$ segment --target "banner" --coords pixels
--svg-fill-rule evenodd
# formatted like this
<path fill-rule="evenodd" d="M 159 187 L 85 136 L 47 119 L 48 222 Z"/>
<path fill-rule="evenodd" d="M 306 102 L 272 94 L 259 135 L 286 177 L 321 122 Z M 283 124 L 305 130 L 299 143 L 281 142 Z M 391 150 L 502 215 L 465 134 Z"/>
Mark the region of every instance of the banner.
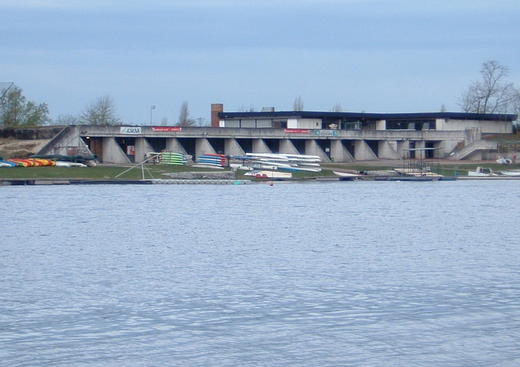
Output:
<path fill-rule="evenodd" d="M 313 135 L 318 136 L 339 136 L 339 134 L 337 130 L 313 130 Z"/>
<path fill-rule="evenodd" d="M 310 132 L 310 130 L 308 129 L 301 129 L 287 128 L 283 130 L 287 133 L 305 134 L 309 134 Z"/>
<path fill-rule="evenodd" d="M 141 127 L 120 127 L 120 133 L 125 134 L 142 134 L 142 132 Z"/>
<path fill-rule="evenodd" d="M 157 132 L 178 132 L 182 131 L 182 127 L 174 126 L 162 126 L 158 127 L 152 127 L 152 131 Z"/>

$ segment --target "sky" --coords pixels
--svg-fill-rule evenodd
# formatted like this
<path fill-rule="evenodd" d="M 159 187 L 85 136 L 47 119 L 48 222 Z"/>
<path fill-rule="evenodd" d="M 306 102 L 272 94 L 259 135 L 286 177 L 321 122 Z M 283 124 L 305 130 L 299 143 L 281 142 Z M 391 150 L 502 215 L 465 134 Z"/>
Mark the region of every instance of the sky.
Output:
<path fill-rule="evenodd" d="M 329 111 L 338 103 L 348 112 L 436 112 L 444 105 L 448 111 L 460 111 L 459 97 L 471 82 L 478 79 L 481 63 L 495 59 L 510 69 L 509 80 L 520 87 L 520 0 L 136 0 L 0 0 L 0 82 L 14 82 L 29 100 L 48 104 L 51 117 L 81 114 L 87 106 L 103 96 L 110 96 L 114 101 L 117 115 L 127 124 L 158 124 L 166 118 L 169 124 L 176 124 L 182 102 L 188 102 L 191 117 L 210 121 L 210 103 L 223 103 L 227 112 L 274 107 L 278 110 L 291 110 L 296 97 L 301 96 L 306 110 Z"/>

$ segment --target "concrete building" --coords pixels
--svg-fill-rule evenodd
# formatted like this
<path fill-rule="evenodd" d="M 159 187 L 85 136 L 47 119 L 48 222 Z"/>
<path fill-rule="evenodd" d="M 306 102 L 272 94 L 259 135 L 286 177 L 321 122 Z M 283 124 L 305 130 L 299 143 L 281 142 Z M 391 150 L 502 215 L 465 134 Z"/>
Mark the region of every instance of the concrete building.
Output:
<path fill-rule="evenodd" d="M 241 155 L 248 152 L 307 154 L 318 155 L 325 162 L 347 162 L 362 160 L 417 158 L 481 159 L 491 157 L 497 151 L 497 144 L 492 141 L 482 139 L 483 134 L 506 134 L 512 132 L 512 122 L 518 116 L 509 114 L 476 114 L 443 112 L 433 113 L 402 113 L 396 114 L 298 111 L 276 111 L 272 108 L 267 108 L 260 112 L 225 112 L 222 104 L 213 104 L 211 110 L 212 122 L 210 127 L 142 126 L 72 126 L 67 128 L 48 144 L 40 153 L 64 153 L 72 147 L 96 154 L 103 163 L 126 163 L 143 161 L 147 152 L 171 151 L 189 154 L 196 156 L 207 153 L 222 153 L 232 155 Z"/>

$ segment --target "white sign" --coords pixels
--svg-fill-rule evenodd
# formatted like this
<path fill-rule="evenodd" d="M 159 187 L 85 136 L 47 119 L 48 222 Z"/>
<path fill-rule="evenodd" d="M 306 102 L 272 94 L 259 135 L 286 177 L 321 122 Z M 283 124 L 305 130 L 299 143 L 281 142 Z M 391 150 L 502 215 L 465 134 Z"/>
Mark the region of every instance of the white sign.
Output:
<path fill-rule="evenodd" d="M 140 134 L 142 133 L 141 128 L 142 127 L 120 127 L 120 133 L 125 134 Z"/>

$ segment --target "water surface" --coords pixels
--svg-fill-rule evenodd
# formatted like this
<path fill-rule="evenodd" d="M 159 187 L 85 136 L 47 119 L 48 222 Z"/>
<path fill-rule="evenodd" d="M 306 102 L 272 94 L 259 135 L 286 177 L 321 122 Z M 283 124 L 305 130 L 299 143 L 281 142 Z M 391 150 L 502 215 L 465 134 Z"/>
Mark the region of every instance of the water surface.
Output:
<path fill-rule="evenodd" d="M 0 366 L 432 366 L 520 366 L 520 220 L 520 185 L 513 181 L 496 182 L 378 182 L 228 186 L 96 186 L 0 187 L 2 228 L 0 236 Z"/>

